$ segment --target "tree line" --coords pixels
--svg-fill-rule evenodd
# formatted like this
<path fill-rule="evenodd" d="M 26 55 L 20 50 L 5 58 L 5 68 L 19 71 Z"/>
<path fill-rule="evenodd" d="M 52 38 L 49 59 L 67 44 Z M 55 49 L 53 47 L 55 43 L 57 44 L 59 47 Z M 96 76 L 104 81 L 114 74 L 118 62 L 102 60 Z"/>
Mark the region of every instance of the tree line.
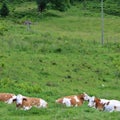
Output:
<path fill-rule="evenodd" d="M 69 6 L 75 5 L 76 2 L 79 3 L 83 4 L 83 7 L 86 9 L 97 11 L 100 10 L 100 4 L 101 0 L 0 0 L 1 3 L 3 3 L 0 10 L 0 15 L 4 17 L 8 15 L 9 15 L 9 10 L 7 6 L 7 4 L 12 3 L 20 3 L 27 2 L 36 1 L 37 5 L 37 10 L 40 12 L 44 12 L 44 11 L 48 6 L 52 9 L 55 9 L 61 11 L 65 11 L 71 7 Z M 120 6 L 120 0 L 103 0 L 104 4 L 104 11 L 109 14 L 116 15 L 120 16 L 120 9 L 119 4 Z"/>

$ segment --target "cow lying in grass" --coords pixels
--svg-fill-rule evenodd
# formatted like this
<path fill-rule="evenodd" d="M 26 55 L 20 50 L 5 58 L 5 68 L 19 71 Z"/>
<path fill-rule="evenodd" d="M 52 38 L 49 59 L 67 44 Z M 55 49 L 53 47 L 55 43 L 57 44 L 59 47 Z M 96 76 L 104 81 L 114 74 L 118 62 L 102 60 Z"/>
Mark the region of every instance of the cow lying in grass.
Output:
<path fill-rule="evenodd" d="M 79 94 L 81 95 L 77 95 L 67 96 L 63 97 L 56 100 L 56 103 L 59 103 L 65 105 L 67 107 L 76 106 L 74 107 L 81 106 L 83 104 L 84 100 L 84 94 Z"/>
<path fill-rule="evenodd" d="M 35 98 L 23 96 L 20 94 L 19 93 L 16 97 L 16 99 L 12 100 L 16 102 L 16 107 L 18 108 L 22 108 L 24 110 L 28 110 L 32 108 L 33 106 L 39 108 L 46 108 L 48 105 L 48 103 L 44 100 L 40 98 Z"/>
<path fill-rule="evenodd" d="M 116 111 L 120 111 L 120 101 L 116 100 L 112 100 L 102 99 L 97 98 L 93 96 L 94 97 L 90 97 L 89 100 L 88 106 L 91 107 L 93 107 L 99 110 L 102 110 L 111 112 Z"/>
<path fill-rule="evenodd" d="M 17 98 L 16 97 L 16 95 L 15 94 L 7 93 L 0 93 L 0 101 L 10 104 L 13 103 L 13 99 Z"/>

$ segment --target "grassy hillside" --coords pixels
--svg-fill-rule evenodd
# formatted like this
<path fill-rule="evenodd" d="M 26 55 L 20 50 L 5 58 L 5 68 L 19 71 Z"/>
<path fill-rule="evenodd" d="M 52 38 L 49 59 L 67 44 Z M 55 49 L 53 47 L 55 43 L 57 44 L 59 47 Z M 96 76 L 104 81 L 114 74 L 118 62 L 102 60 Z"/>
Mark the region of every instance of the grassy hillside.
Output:
<path fill-rule="evenodd" d="M 7 18 L 0 18 L 0 92 L 9 92 L 17 94 L 20 93 L 24 95 L 29 96 L 40 97 L 48 101 L 49 105 L 49 109 L 38 109 L 34 108 L 29 111 L 16 110 L 15 105 L 7 105 L 3 103 L 0 103 L 1 108 L 0 109 L 1 120 L 39 120 L 37 119 L 46 120 L 102 120 L 114 120 L 119 120 L 120 114 L 116 112 L 114 113 L 100 112 L 92 108 L 88 108 L 86 102 L 82 107 L 74 108 L 66 108 L 63 106 L 57 105 L 54 103 L 56 99 L 63 96 L 75 94 L 79 94 L 85 92 L 91 95 L 94 95 L 101 98 L 114 99 L 120 100 L 119 92 L 120 88 L 120 32 L 119 25 L 120 17 L 111 16 L 105 15 L 105 44 L 102 46 L 100 41 L 101 37 L 101 21 L 100 14 L 81 9 L 81 5 L 75 6 L 63 13 L 57 11 L 49 10 L 42 14 L 38 14 L 36 11 L 36 3 L 24 3 L 20 5 L 10 6 L 11 10 L 13 7 L 14 9 Z M 28 30 L 26 25 L 23 22 L 29 19 L 32 23 L 30 29 Z"/>

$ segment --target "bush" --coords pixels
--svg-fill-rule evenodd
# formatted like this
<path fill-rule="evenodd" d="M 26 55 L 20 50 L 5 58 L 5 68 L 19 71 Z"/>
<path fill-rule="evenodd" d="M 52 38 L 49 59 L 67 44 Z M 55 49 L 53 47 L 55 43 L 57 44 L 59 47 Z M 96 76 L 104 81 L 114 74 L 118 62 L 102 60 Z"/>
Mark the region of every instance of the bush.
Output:
<path fill-rule="evenodd" d="M 9 10 L 5 2 L 2 4 L 2 7 L 0 11 L 0 15 L 3 17 L 5 17 L 9 15 Z"/>
<path fill-rule="evenodd" d="M 53 8 L 59 10 L 59 11 L 63 11 L 67 10 L 68 7 L 70 7 L 70 0 L 51 0 L 51 2 L 53 6 Z"/>
<path fill-rule="evenodd" d="M 113 15 L 120 16 L 120 8 L 118 3 L 116 2 L 112 2 L 106 1 L 104 4 L 104 9 L 105 13 Z"/>

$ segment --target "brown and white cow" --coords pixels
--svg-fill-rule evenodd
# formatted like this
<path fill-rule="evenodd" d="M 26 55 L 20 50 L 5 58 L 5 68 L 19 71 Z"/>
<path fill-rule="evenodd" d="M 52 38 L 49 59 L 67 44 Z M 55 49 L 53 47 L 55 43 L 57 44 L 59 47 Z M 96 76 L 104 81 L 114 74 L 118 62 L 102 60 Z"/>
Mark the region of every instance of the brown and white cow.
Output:
<path fill-rule="evenodd" d="M 65 105 L 67 107 L 76 106 L 74 107 L 81 106 L 83 104 L 84 100 L 84 94 L 79 94 L 81 95 L 75 95 L 67 96 L 60 98 L 56 100 L 56 103 L 59 103 Z"/>
<path fill-rule="evenodd" d="M 16 97 L 16 95 L 11 93 L 0 93 L 0 101 L 10 104 L 13 103 L 13 99 L 17 98 Z"/>
<path fill-rule="evenodd" d="M 120 101 L 116 100 L 112 100 L 102 99 L 97 98 L 93 96 L 94 97 L 90 97 L 89 100 L 88 106 L 91 107 L 93 107 L 99 110 L 102 110 L 111 112 L 116 111 L 120 111 Z"/>
<path fill-rule="evenodd" d="M 16 107 L 18 108 L 22 108 L 24 110 L 28 110 L 32 108 L 33 106 L 39 108 L 47 108 L 48 104 L 46 101 L 40 98 L 27 97 L 20 94 L 19 93 L 16 97 L 16 99 L 12 100 L 16 102 Z"/>
<path fill-rule="evenodd" d="M 88 101 L 89 101 L 88 106 L 91 107 L 95 108 L 99 110 L 103 110 L 104 108 L 104 104 L 109 101 L 105 99 L 100 99 L 93 96 L 91 97 L 90 97 Z"/>

